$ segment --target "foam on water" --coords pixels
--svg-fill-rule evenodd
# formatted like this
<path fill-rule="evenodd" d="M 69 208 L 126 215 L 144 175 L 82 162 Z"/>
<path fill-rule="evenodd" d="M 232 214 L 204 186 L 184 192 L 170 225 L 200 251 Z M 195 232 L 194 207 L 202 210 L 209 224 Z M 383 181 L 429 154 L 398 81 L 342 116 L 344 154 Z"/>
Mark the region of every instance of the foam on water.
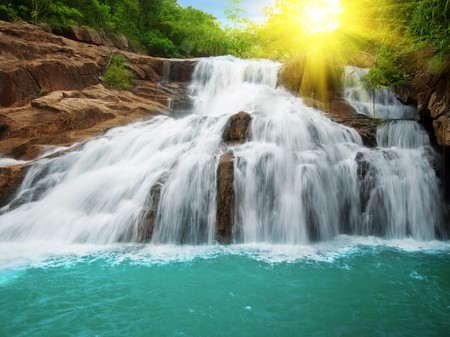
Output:
<path fill-rule="evenodd" d="M 68 267 L 86 263 L 92 263 L 98 260 L 104 261 L 111 265 L 126 264 L 145 266 L 162 265 L 177 263 L 191 263 L 198 260 L 212 260 L 225 256 L 237 256 L 270 264 L 295 263 L 301 261 L 334 263 L 338 259 L 366 252 L 371 249 L 375 251 L 390 249 L 405 253 L 450 254 L 450 243 L 436 240 L 425 242 L 412 239 L 388 240 L 377 237 L 360 237 L 341 235 L 330 241 L 307 245 L 251 244 L 241 244 L 225 246 L 221 245 L 194 245 L 116 244 L 107 246 L 89 245 L 67 245 L 49 244 L 45 242 L 37 242 L 25 244 L 5 244 L 0 247 L 0 283 L 11 283 L 25 270 L 29 268 L 50 268 L 64 266 Z"/>

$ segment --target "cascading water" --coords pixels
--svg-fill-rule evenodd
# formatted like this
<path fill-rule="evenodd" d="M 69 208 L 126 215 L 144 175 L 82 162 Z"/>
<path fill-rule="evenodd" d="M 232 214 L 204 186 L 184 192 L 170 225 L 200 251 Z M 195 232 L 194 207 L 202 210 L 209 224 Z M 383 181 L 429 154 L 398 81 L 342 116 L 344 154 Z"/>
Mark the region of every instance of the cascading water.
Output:
<path fill-rule="evenodd" d="M 278 64 L 266 61 L 244 61 L 228 57 L 200 60 L 190 89 L 195 107 L 186 117 L 174 119 L 164 116 L 111 130 L 105 135 L 68 149 L 64 155 L 42 157 L 30 169 L 15 199 L 0 211 L 0 335 L 5 336 L 116 336 L 275 336 L 392 335 L 445 336 L 450 328 L 448 317 L 450 298 L 449 272 L 450 248 L 448 242 L 432 240 L 443 227 L 438 179 L 430 164 L 435 158 L 425 134 L 414 121 L 390 121 L 380 127 L 377 134 L 378 149 L 365 148 L 355 130 L 337 124 L 276 85 Z M 242 110 L 250 114 L 250 126 L 244 131 L 248 142 L 240 143 L 230 136 L 234 117 L 247 116 Z M 226 211 L 231 229 L 224 231 L 221 215 Z M 226 233 L 232 245 L 213 245 Z M 17 163 L 1 157 L 0 166 Z M 235 202 L 222 208 L 220 200 Z"/>
<path fill-rule="evenodd" d="M 234 178 L 235 206 L 232 242 L 306 243 L 319 240 L 328 240 L 339 234 L 376 235 L 394 238 L 434 239 L 443 228 L 439 184 L 429 161 L 429 145 L 424 134 L 413 130 L 419 136 L 413 141 L 391 130 L 402 123 L 387 125 L 378 132 L 379 149 L 363 148 L 360 137 L 354 130 L 334 123 L 281 88 L 276 87 L 279 64 L 268 61 L 246 61 L 228 57 L 201 59 L 194 73 L 190 92 L 195 102 L 192 114 L 184 118 L 157 117 L 147 121 L 115 129 L 60 157 L 40 160 L 31 168 L 14 201 L 5 207 L 0 218 L 0 241 L 56 241 L 64 243 L 108 243 L 149 239 L 156 243 L 170 243 L 213 244 L 216 239 L 216 205 L 217 165 L 222 154 L 231 149 L 234 154 Z M 221 137 L 230 116 L 243 110 L 251 114 L 250 140 L 244 144 L 226 145 Z"/>
<path fill-rule="evenodd" d="M 405 105 L 398 101 L 393 92 L 388 88 L 382 88 L 376 89 L 368 87 L 364 82 L 363 77 L 367 74 L 368 69 L 350 66 L 344 67 L 343 82 L 343 97 L 356 111 L 359 114 L 365 115 L 371 118 L 392 119 L 401 119 L 414 120 L 417 112 L 415 106 Z"/>

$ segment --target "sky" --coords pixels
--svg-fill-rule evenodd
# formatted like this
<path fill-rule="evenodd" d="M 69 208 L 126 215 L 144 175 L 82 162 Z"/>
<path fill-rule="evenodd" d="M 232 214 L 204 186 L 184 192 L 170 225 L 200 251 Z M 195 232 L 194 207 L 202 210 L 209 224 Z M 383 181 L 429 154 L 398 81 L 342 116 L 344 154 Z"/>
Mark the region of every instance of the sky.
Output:
<path fill-rule="evenodd" d="M 183 7 L 191 6 L 195 8 L 211 14 L 221 21 L 225 23 L 226 17 L 224 13 L 226 7 L 228 3 L 228 0 L 178 0 L 177 3 Z M 262 10 L 266 6 L 275 4 L 275 0 L 241 0 L 241 8 L 246 11 L 242 16 L 257 21 L 261 21 L 264 17 Z"/>

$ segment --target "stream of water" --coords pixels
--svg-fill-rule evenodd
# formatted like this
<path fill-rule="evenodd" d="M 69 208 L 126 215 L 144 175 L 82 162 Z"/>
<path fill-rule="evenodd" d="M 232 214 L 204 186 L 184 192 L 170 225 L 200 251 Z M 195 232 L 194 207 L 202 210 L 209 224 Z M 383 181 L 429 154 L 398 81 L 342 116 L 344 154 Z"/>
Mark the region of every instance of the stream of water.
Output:
<path fill-rule="evenodd" d="M 336 124 L 277 85 L 278 63 L 220 57 L 200 61 L 193 75 L 190 93 L 194 102 L 192 112 L 185 117 L 176 119 L 164 116 L 111 130 L 106 134 L 74 148 L 62 156 L 42 158 L 30 170 L 14 200 L 0 211 L 0 336 L 326 336 L 445 336 L 450 329 L 450 246 L 446 240 L 441 189 L 434 167 L 440 161 L 421 126 L 413 121 L 404 121 L 414 114 L 408 109 L 377 129 L 377 149 L 365 148 L 355 130 Z M 230 246 L 217 245 L 216 223 L 217 168 L 221 154 L 233 150 L 235 207 Z M 230 116 L 245 110 L 252 116 L 247 143 L 227 145 L 221 138 Z M 152 209 L 156 211 L 151 237 L 143 240 L 142 223 Z M 362 107 L 367 98 L 359 97 Z"/>

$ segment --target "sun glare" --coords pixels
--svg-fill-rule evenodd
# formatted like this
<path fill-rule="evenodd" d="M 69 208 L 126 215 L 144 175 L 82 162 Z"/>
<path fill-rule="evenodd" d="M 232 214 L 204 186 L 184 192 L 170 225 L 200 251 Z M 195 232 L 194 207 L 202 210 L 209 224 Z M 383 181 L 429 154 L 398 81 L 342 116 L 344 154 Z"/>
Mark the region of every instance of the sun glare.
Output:
<path fill-rule="evenodd" d="M 339 16 L 344 10 L 339 0 L 310 0 L 303 8 L 303 12 L 301 16 L 301 20 L 306 32 L 312 34 L 332 32 L 338 28 L 340 24 Z"/>

